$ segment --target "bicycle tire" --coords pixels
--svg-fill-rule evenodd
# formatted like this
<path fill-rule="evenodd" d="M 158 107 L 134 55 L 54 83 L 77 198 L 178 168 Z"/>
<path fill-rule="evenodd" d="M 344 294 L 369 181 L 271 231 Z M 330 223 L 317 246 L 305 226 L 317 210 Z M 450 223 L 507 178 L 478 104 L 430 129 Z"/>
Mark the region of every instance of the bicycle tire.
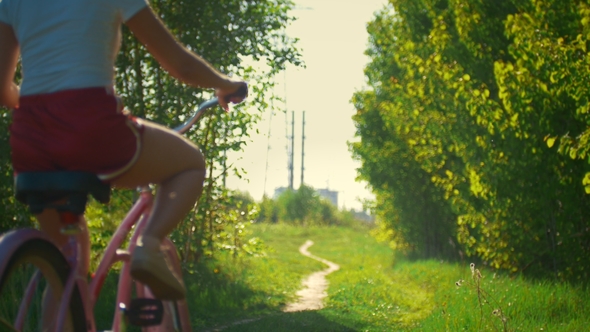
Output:
<path fill-rule="evenodd" d="M 168 307 L 168 312 L 171 318 L 174 322 L 174 327 L 176 330 L 176 332 L 184 332 L 182 326 L 180 318 L 180 315 L 177 302 L 175 301 L 167 303 Z"/>
<path fill-rule="evenodd" d="M 173 319 L 175 332 L 190 332 L 191 329 L 190 324 L 189 314 L 187 305 L 186 300 L 181 300 L 177 301 L 169 301 L 168 303 L 164 303 L 165 307 L 168 306 L 168 313 L 172 321 Z M 167 250 L 164 250 L 164 255 L 167 256 L 167 261 L 170 262 L 176 271 L 176 273 L 182 276 L 182 272 L 180 267 L 179 262 L 178 256 L 175 247 L 170 240 Z M 172 263 L 177 261 L 177 264 Z"/>
<path fill-rule="evenodd" d="M 14 330 L 14 323 L 21 300 L 24 299 L 27 286 L 33 275 L 38 271 L 42 278 L 35 289 L 32 300 L 26 312 L 25 325 L 21 331 L 40 331 L 43 294 L 49 286 L 56 299 L 63 299 L 63 289 L 70 272 L 70 267 L 67 261 L 59 249 L 49 241 L 42 239 L 31 239 L 21 244 L 11 257 L 5 269 L 0 277 L 0 327 L 12 328 Z M 78 287 L 75 286 L 71 296 L 68 315 L 71 319 L 71 326 L 74 332 L 87 330 L 86 320 L 83 302 Z"/>

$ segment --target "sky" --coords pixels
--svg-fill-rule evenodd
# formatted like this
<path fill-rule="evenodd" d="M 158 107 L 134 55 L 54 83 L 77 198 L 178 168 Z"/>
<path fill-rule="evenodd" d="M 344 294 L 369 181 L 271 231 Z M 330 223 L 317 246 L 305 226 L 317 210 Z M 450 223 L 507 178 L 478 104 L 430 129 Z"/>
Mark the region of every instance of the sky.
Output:
<path fill-rule="evenodd" d="M 373 17 L 375 12 L 386 4 L 388 0 L 295 0 L 296 8 L 290 13 L 298 19 L 286 29 L 288 36 L 300 39 L 299 45 L 306 68 L 288 66 L 285 72 L 277 76 L 276 94 L 286 100 L 285 105 L 280 105 L 289 112 L 264 113 L 262 121 L 257 124 L 258 134 L 253 135 L 244 151 L 229 157 L 236 166 L 245 168 L 248 181 L 232 177 L 227 180 L 228 187 L 247 192 L 258 201 L 265 195 L 272 197 L 276 188 L 289 186 L 288 164 L 289 160 L 287 135 L 291 135 L 292 111 L 295 115 L 294 146 L 294 189 L 301 185 L 303 116 L 305 112 L 305 138 L 303 146 L 303 183 L 316 189 L 329 189 L 338 192 L 339 208 L 362 210 L 362 200 L 373 198 L 366 184 L 355 180 L 360 163 L 353 159 L 347 143 L 360 140 L 354 136 L 355 128 L 351 117 L 355 112 L 351 99 L 354 92 L 366 87 L 363 70 L 369 60 L 364 54 L 368 44 L 366 25 Z"/>

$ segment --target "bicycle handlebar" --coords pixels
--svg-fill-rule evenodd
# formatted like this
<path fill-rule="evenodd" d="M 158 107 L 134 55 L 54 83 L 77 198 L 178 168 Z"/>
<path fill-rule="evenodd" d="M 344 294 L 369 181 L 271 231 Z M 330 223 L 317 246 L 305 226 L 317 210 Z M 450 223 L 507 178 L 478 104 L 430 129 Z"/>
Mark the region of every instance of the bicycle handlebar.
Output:
<path fill-rule="evenodd" d="M 182 124 L 172 129 L 181 134 L 185 132 L 197 122 L 202 116 L 206 110 L 219 104 L 217 97 L 211 99 L 200 104 L 197 110 L 193 116 L 189 120 Z"/>
<path fill-rule="evenodd" d="M 181 134 L 185 132 L 193 126 L 202 116 L 206 110 L 212 107 L 219 105 L 219 101 L 217 97 L 211 99 L 204 102 L 199 105 L 196 111 L 192 117 L 184 123 L 178 126 L 173 128 L 173 130 Z M 234 97 L 243 97 L 247 96 L 248 92 L 247 85 L 242 86 L 237 91 L 232 94 L 225 97 L 226 101 L 230 101 Z"/>

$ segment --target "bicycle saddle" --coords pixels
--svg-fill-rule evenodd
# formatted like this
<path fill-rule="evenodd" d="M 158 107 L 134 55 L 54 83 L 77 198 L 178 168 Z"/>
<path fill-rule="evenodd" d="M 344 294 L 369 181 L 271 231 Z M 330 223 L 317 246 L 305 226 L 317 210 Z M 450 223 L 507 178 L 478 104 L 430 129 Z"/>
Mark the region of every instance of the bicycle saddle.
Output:
<path fill-rule="evenodd" d="M 28 205 L 31 212 L 35 214 L 41 213 L 46 208 L 55 208 L 61 211 L 69 211 L 79 215 L 84 213 L 89 193 L 98 201 L 102 203 L 108 203 L 110 196 L 110 185 L 103 182 L 93 173 L 78 171 L 50 171 L 48 172 L 23 172 L 15 176 L 15 195 L 18 200 Z M 64 198 L 68 198 L 65 203 L 57 203 L 55 202 Z"/>

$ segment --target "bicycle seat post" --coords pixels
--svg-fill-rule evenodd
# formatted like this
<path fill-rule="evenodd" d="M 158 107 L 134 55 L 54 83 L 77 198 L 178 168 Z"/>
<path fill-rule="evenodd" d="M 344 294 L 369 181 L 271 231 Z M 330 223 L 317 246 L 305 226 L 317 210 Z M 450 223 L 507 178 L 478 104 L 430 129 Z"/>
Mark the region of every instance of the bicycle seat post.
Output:
<path fill-rule="evenodd" d="M 62 226 L 60 232 L 64 235 L 70 236 L 74 235 L 79 234 L 82 230 L 80 226 L 80 221 L 81 215 L 77 215 L 68 211 L 59 212 L 60 219 Z"/>

